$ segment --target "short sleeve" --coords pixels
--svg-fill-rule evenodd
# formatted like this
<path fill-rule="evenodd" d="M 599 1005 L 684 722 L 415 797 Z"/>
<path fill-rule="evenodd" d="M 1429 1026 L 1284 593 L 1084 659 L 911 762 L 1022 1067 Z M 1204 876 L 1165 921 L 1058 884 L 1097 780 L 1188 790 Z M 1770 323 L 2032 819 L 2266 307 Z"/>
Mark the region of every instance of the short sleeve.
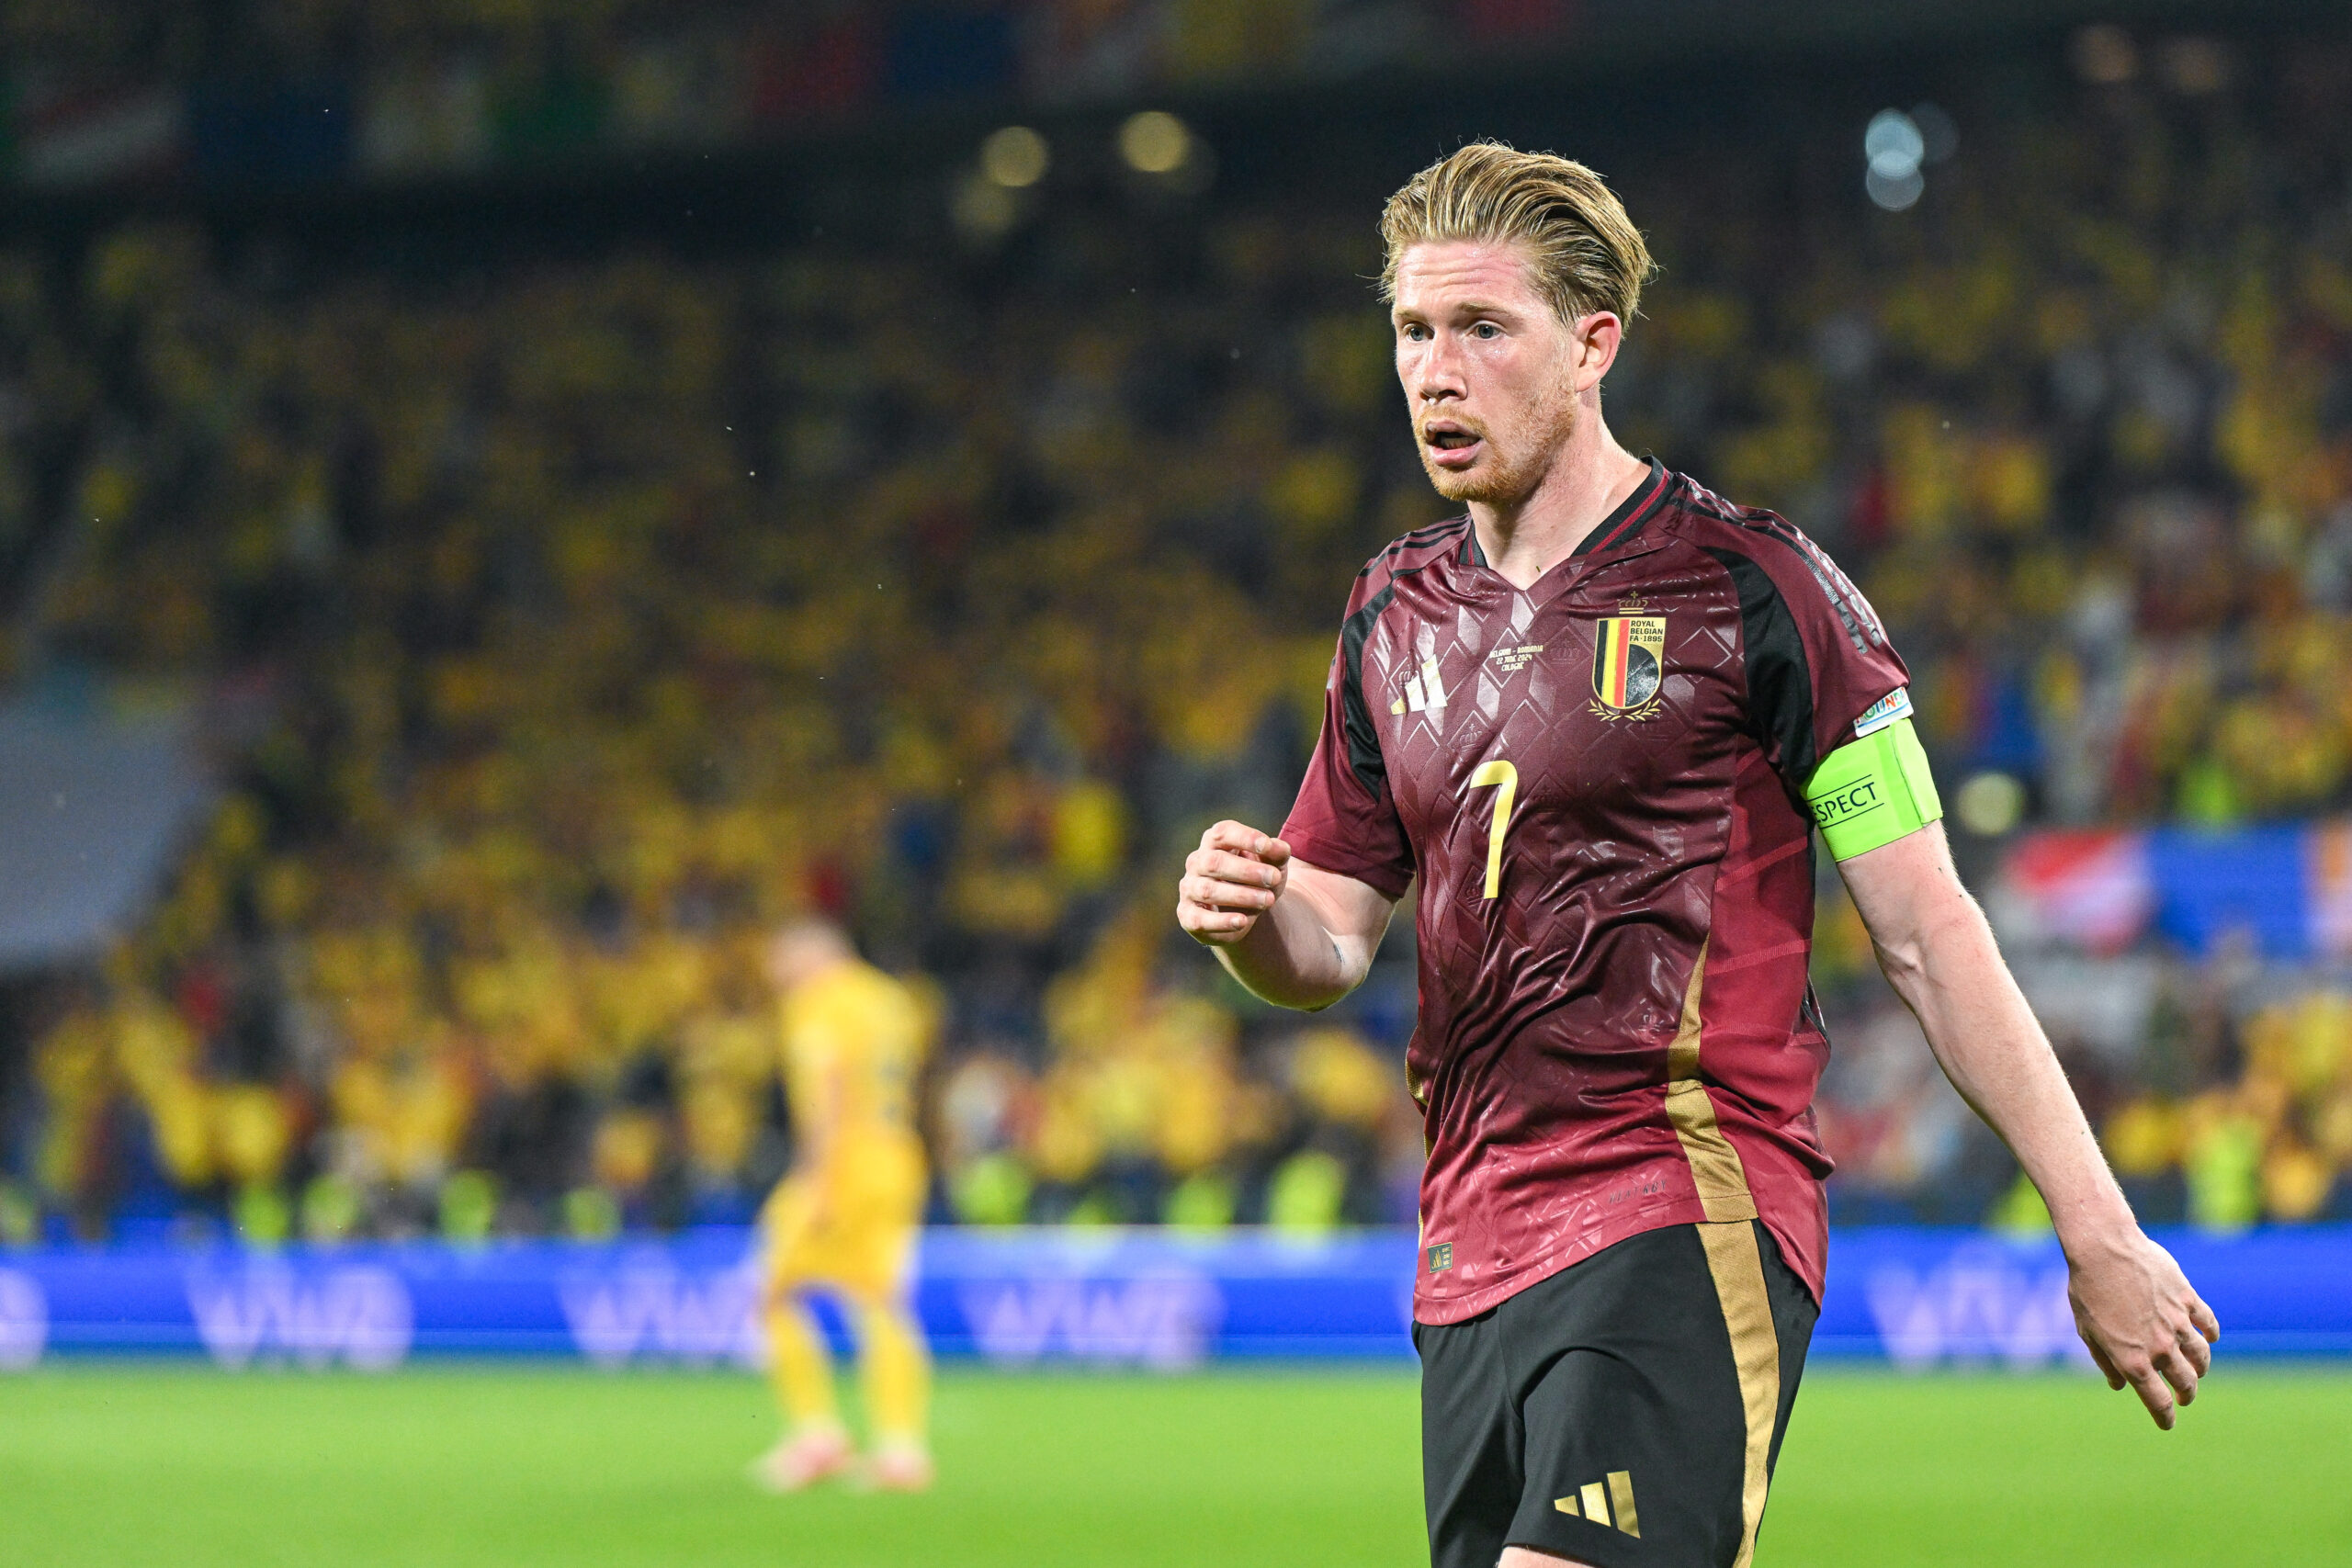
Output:
<path fill-rule="evenodd" d="M 1400 897 L 1414 876 L 1414 858 L 1388 788 L 1385 762 L 1361 691 L 1360 666 L 1351 657 L 1351 639 L 1343 634 L 1327 687 L 1320 733 L 1297 797 L 1281 834 L 1295 857 L 1320 869 L 1358 879 L 1391 900 Z"/>
<path fill-rule="evenodd" d="M 1823 550 L 1792 526 L 1774 517 L 1769 527 L 1755 529 L 1749 549 L 1713 551 L 1730 572 L 1738 592 L 1743 626 L 1748 712 L 1756 733 L 1792 795 L 1801 795 L 1820 760 L 1855 739 L 1909 713 L 1908 672 L 1867 600 Z"/>

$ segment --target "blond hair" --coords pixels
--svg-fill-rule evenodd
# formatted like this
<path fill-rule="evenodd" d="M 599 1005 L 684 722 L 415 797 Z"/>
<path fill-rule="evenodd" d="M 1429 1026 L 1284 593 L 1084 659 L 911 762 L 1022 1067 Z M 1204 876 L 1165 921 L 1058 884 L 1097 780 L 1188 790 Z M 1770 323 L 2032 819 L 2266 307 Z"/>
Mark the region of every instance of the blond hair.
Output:
<path fill-rule="evenodd" d="M 1635 317 L 1642 286 L 1656 269 L 1646 246 L 1618 198 L 1596 173 L 1583 164 L 1550 153 L 1522 152 L 1500 142 L 1474 142 L 1419 171 L 1388 199 L 1380 221 L 1385 254 L 1382 280 L 1382 299 L 1393 303 L 1398 264 L 1408 246 L 1424 242 L 1462 241 L 1518 243 L 1529 252 L 1535 285 L 1565 323 L 1597 310 L 1611 310 L 1627 324 Z"/>

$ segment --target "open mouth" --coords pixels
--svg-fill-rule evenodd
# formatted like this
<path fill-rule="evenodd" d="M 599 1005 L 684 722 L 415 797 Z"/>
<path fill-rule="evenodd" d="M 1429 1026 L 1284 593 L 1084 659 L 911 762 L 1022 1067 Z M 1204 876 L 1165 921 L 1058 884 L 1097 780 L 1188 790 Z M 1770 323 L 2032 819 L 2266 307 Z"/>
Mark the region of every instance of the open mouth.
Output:
<path fill-rule="evenodd" d="M 1421 435 L 1434 463 L 1449 468 L 1464 466 L 1472 461 L 1483 440 L 1481 434 L 1450 422 L 1436 422 L 1424 425 Z"/>

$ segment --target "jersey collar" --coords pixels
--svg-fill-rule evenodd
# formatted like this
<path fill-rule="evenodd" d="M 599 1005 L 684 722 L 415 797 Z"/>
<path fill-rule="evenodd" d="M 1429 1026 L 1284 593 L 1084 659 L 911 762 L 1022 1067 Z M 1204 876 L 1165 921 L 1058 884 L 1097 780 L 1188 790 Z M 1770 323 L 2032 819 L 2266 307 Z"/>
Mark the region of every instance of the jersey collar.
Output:
<path fill-rule="evenodd" d="M 1655 457 L 1650 457 L 1648 477 L 1638 483 L 1633 492 L 1587 535 L 1571 554 L 1548 570 L 1538 583 L 1555 578 L 1561 581 L 1581 574 L 1577 564 L 1583 558 L 1618 552 L 1634 544 L 1658 512 L 1671 484 L 1671 476 Z M 1462 566 L 1489 567 L 1474 526 L 1467 528 L 1456 560 Z"/>
<path fill-rule="evenodd" d="M 1603 553 L 1623 547 L 1636 537 L 1657 510 L 1668 488 L 1668 475 L 1662 465 L 1654 456 L 1649 462 L 1650 476 L 1636 486 L 1633 493 L 1589 533 L 1571 554 L 1572 558 Z"/>

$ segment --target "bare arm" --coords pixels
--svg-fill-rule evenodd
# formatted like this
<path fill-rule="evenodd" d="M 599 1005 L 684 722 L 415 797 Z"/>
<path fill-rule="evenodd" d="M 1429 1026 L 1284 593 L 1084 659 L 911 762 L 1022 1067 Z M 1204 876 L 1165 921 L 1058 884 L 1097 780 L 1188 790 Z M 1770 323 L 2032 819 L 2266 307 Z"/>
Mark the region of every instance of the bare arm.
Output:
<path fill-rule="evenodd" d="M 1959 1092 L 2009 1146 L 2046 1201 L 2069 1264 L 2071 1298 L 2079 1333 L 2113 1388 L 2132 1385 L 2161 1428 L 2173 1427 L 2176 1404 L 2192 1401 L 2219 1335 L 2218 1323 L 2168 1254 L 2142 1233 L 2044 1035 L 2001 956 L 1985 918 L 1955 874 L 1941 825 L 1934 824 L 1840 863 L 1888 980 L 1917 1016 L 1939 1065 Z"/>
<path fill-rule="evenodd" d="M 1365 883 L 1295 860 L 1284 841 L 1228 819 L 1207 829 L 1200 847 L 1189 856 L 1179 889 L 1178 921 L 1195 940 L 1211 947 L 1225 968 L 1255 995 L 1281 1006 L 1315 1011 L 1337 1002 L 1363 981 L 1395 905 Z"/>

